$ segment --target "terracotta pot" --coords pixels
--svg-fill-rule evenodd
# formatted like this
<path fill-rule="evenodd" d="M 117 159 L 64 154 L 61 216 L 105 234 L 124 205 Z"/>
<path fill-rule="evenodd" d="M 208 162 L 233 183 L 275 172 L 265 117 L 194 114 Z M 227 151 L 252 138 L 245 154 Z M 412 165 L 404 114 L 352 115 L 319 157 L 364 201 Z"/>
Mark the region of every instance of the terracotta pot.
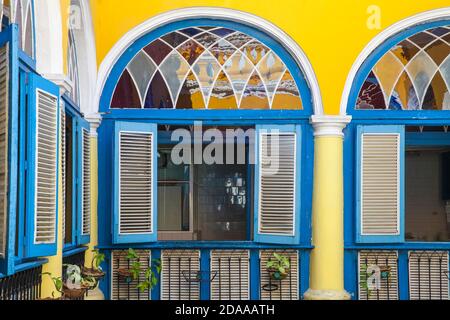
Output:
<path fill-rule="evenodd" d="M 127 283 L 128 283 L 132 282 L 133 278 L 132 279 L 132 274 L 130 270 L 130 269 L 125 268 L 121 268 L 117 270 L 118 275 L 120 280 L 124 281 Z"/>
<path fill-rule="evenodd" d="M 105 274 L 105 272 L 98 270 L 90 268 L 87 268 L 83 267 L 82 269 L 82 273 L 83 277 L 91 277 L 97 280 L 98 281 L 104 278 Z"/>
<path fill-rule="evenodd" d="M 71 300 L 80 299 L 84 297 L 88 289 L 87 287 L 83 287 L 80 289 L 70 289 L 65 284 L 63 289 L 64 295 L 64 297 L 69 300 Z"/>
<path fill-rule="evenodd" d="M 286 269 L 286 272 L 283 273 L 276 269 L 268 269 L 268 271 L 272 280 L 277 281 L 281 281 L 285 279 L 286 279 L 289 274 L 290 269 Z"/>

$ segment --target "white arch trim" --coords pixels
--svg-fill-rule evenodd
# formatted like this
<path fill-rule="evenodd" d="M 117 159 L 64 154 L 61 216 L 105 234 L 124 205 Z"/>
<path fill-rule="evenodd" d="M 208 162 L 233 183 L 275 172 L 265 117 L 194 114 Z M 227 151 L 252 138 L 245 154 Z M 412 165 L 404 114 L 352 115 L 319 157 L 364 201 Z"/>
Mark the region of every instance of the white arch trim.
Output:
<path fill-rule="evenodd" d="M 419 24 L 442 19 L 450 18 L 450 7 L 423 12 L 395 23 L 383 31 L 370 41 L 370 42 L 362 51 L 353 65 L 351 69 L 345 85 L 340 107 L 340 115 L 346 115 L 350 93 L 354 80 L 362 65 L 375 49 L 388 39 L 403 30 L 413 26 Z"/>
<path fill-rule="evenodd" d="M 163 25 L 182 20 L 193 18 L 219 18 L 234 21 L 251 26 L 264 31 L 273 37 L 287 49 L 297 62 L 304 72 L 307 82 L 310 87 L 315 115 L 323 115 L 323 106 L 318 82 L 312 67 L 306 55 L 296 42 L 282 30 L 273 24 L 262 18 L 242 11 L 216 7 L 193 7 L 170 11 L 153 17 L 131 30 L 122 37 L 109 52 L 102 62 L 99 68 L 97 85 L 96 87 L 94 104 L 99 111 L 100 98 L 107 79 L 113 67 L 124 52 L 133 42 L 149 32 Z"/>

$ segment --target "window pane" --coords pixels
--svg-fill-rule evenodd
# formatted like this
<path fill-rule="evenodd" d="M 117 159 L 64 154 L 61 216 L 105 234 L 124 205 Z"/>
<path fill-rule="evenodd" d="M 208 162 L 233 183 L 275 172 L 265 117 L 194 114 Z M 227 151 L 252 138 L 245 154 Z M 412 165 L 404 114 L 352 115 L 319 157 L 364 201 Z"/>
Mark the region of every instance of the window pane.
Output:
<path fill-rule="evenodd" d="M 225 165 L 196 165 L 196 204 L 199 234 L 198 239 L 205 241 L 241 241 L 248 240 L 247 230 L 249 226 L 249 210 L 250 206 L 248 185 L 250 180 L 250 176 L 247 165 Z"/>
<path fill-rule="evenodd" d="M 161 146 L 158 150 L 158 231 L 190 231 L 189 201 L 190 197 L 190 165 L 175 165 L 172 160 L 171 156 L 172 146 Z"/>

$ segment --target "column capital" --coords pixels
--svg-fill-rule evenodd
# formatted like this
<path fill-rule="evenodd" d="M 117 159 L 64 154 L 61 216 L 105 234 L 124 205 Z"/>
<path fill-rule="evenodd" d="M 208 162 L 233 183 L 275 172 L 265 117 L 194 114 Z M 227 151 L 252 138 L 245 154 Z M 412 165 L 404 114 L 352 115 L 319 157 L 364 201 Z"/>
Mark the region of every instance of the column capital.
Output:
<path fill-rule="evenodd" d="M 72 82 L 66 75 L 62 74 L 43 74 L 44 78 L 51 81 L 60 87 L 60 94 L 62 95 L 66 93 L 70 93 L 73 89 L 73 84 Z"/>
<path fill-rule="evenodd" d="M 85 119 L 90 123 L 90 129 L 91 127 L 90 133 L 91 137 L 97 137 L 98 135 L 97 130 L 101 123 L 102 118 L 100 114 L 96 113 L 92 113 L 92 114 L 85 115 Z"/>
<path fill-rule="evenodd" d="M 344 136 L 343 131 L 347 125 L 351 122 L 352 118 L 351 116 L 333 115 L 315 115 L 311 117 L 310 122 L 314 129 L 314 137 L 327 136 L 337 136 L 342 137 Z"/>

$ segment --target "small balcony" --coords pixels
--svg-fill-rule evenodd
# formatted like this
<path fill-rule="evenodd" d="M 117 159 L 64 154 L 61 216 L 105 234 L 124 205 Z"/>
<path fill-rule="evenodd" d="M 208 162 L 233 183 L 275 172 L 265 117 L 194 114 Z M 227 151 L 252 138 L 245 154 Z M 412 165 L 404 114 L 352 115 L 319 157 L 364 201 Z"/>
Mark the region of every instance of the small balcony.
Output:
<path fill-rule="evenodd" d="M 354 299 L 361 300 L 449 300 L 449 249 L 401 249 L 388 250 L 360 250 L 347 253 L 348 258 L 351 254 L 356 260 L 351 260 L 356 263 L 351 264 L 347 258 L 346 272 L 356 272 L 355 282 L 351 283 L 352 276 L 346 276 L 346 288 L 353 293 Z"/>
<path fill-rule="evenodd" d="M 303 294 L 308 288 L 309 249 L 287 249 L 263 247 L 245 247 L 241 248 L 234 246 L 230 248 L 179 248 L 175 246 L 167 249 L 136 249 L 141 265 L 147 268 L 155 258 L 161 262 L 161 272 L 158 276 L 158 284 L 151 290 L 142 291 L 137 288 L 138 280 L 127 279 L 121 274 L 121 270 L 130 268 L 131 261 L 126 258 L 127 250 L 112 250 L 108 255 L 108 276 L 101 285 L 103 291 L 110 300 L 276 300 L 300 300 Z M 281 279 L 274 280 L 267 269 L 267 262 L 275 252 L 289 259 L 290 269 L 287 275 Z M 139 277 L 143 278 L 145 273 L 143 269 Z"/>

